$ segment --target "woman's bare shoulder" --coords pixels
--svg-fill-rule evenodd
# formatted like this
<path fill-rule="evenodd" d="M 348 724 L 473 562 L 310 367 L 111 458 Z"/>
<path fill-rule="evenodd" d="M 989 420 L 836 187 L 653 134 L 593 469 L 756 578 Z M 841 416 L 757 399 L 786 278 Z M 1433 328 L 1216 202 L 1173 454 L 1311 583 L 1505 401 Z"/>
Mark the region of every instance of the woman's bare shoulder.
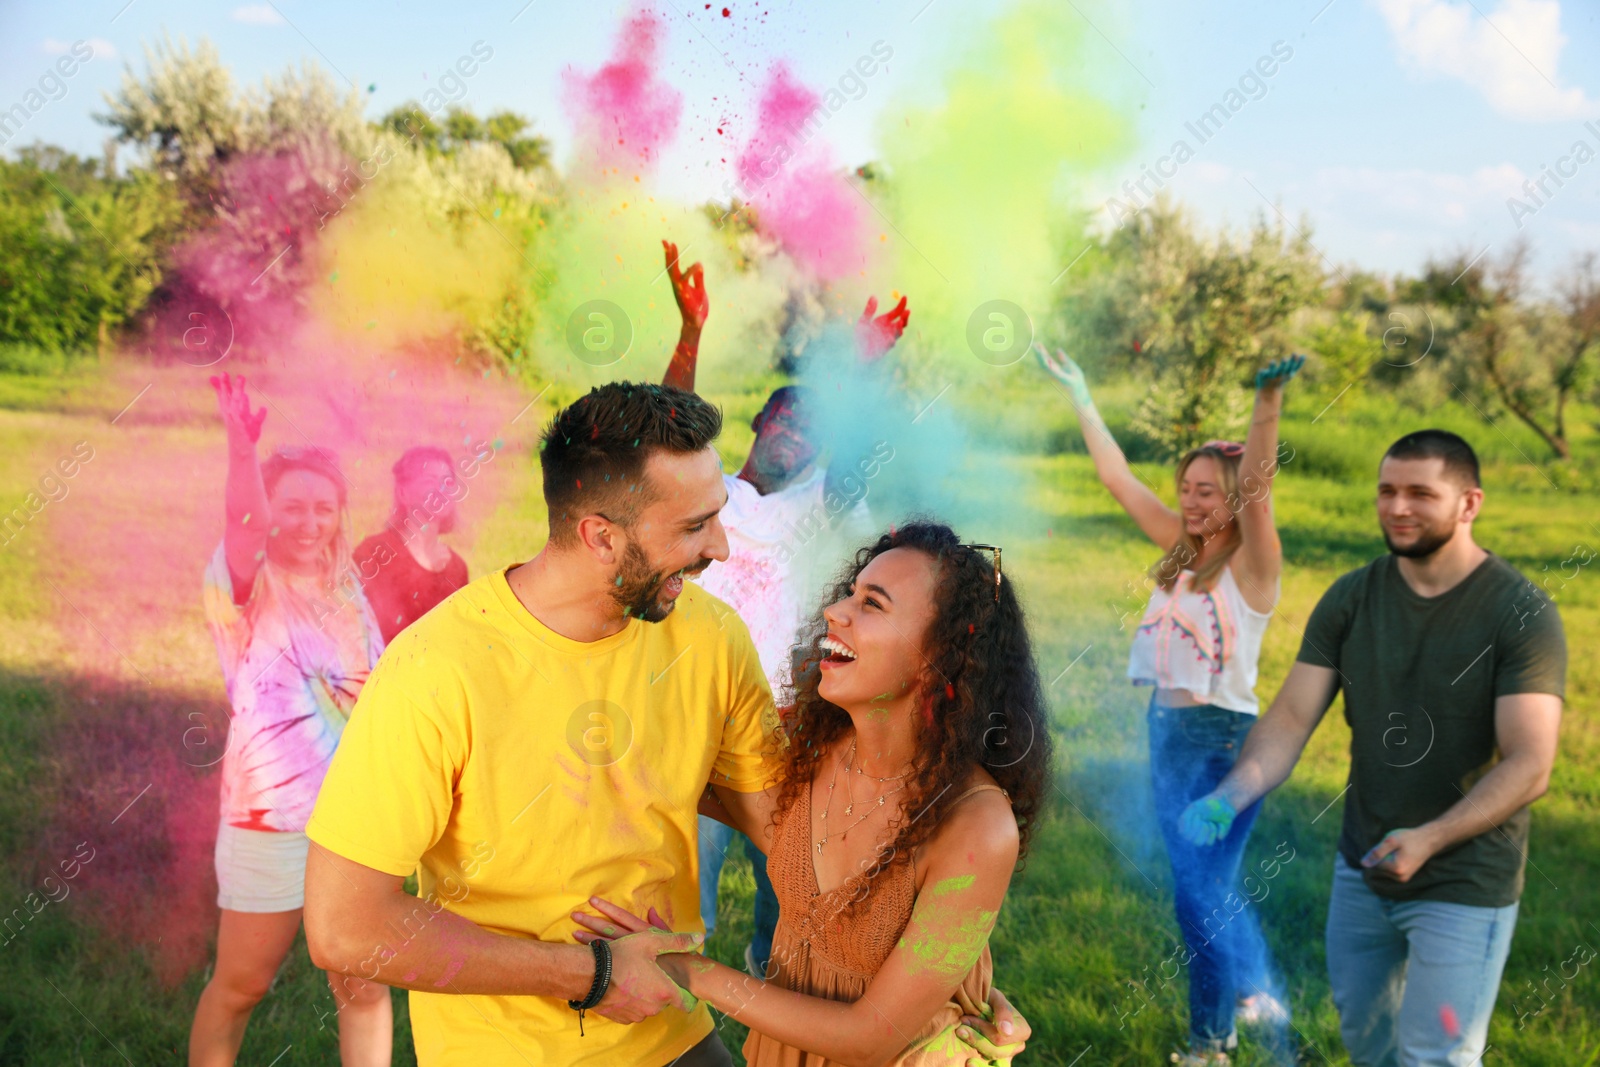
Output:
<path fill-rule="evenodd" d="M 944 859 L 967 868 L 1002 866 L 1008 870 L 1015 865 L 1020 845 L 1019 829 L 1007 795 L 985 769 L 976 766 L 961 785 L 956 795 L 961 799 L 945 815 L 939 828 L 924 846 L 924 856 L 919 858 L 919 868 L 924 869 Z"/>

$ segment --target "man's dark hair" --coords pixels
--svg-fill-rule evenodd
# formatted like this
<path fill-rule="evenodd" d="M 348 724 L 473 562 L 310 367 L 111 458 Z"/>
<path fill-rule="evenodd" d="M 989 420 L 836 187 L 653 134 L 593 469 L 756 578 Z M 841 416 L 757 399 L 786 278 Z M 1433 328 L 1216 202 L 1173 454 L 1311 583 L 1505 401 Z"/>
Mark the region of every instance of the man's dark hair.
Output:
<path fill-rule="evenodd" d="M 540 460 L 552 544 L 570 544 L 575 536 L 576 522 L 585 515 L 599 513 L 626 527 L 652 500 L 643 470 L 651 452 L 660 450 L 689 455 L 708 447 L 721 432 L 721 410 L 691 392 L 649 383 L 617 382 L 598 387 L 556 414 L 542 435 Z"/>
<path fill-rule="evenodd" d="M 1384 457 L 1404 460 L 1436 458 L 1442 460 L 1445 474 L 1465 488 L 1476 488 L 1480 486 L 1479 462 L 1474 451 L 1467 441 L 1452 432 L 1435 429 L 1426 429 L 1408 433 L 1390 446 Z"/>
<path fill-rule="evenodd" d="M 803 436 L 808 436 L 812 428 L 812 394 L 807 387 L 795 385 L 785 385 L 773 391 L 752 423 L 758 433 L 770 420 L 777 419 L 786 423 Z"/>

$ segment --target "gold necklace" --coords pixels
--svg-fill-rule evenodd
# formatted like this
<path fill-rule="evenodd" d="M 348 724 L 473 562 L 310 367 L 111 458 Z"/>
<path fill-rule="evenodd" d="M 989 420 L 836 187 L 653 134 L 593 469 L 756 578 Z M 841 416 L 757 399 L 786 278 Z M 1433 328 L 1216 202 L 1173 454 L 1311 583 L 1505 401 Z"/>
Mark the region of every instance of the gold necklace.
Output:
<path fill-rule="evenodd" d="M 847 765 L 853 765 L 857 774 L 863 777 L 871 778 L 880 783 L 884 783 L 901 780 L 909 776 L 914 768 L 898 775 L 882 776 L 871 775 L 864 771 L 859 763 L 855 763 L 856 745 L 856 739 L 853 737 L 850 754 L 847 758 Z"/>
<path fill-rule="evenodd" d="M 835 837 L 842 837 L 873 815 L 877 809 L 883 807 L 888 797 L 905 789 L 908 783 L 904 783 L 877 797 L 877 803 L 848 826 L 832 833 L 825 833 L 815 844 L 816 855 L 820 856 L 827 841 Z M 828 803 L 831 806 L 832 792 L 836 784 L 840 764 L 836 763 L 833 778 L 829 786 L 830 795 Z M 852 814 L 853 808 L 853 794 L 850 789 L 847 775 L 847 794 L 851 795 L 845 811 L 846 815 Z M 824 832 L 827 828 L 829 807 L 825 806 L 821 816 Z M 855 751 L 855 742 L 853 738 L 850 752 L 846 758 L 846 764 Z"/>

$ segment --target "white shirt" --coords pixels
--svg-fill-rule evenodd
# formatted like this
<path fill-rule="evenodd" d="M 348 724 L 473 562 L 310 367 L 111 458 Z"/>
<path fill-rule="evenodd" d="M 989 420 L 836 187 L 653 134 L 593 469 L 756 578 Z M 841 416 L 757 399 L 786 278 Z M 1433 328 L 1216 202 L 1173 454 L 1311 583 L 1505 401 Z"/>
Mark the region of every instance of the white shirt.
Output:
<path fill-rule="evenodd" d="M 1183 570 L 1171 594 L 1157 586 L 1133 639 L 1127 677 L 1136 683 L 1189 691 L 1196 700 L 1246 714 L 1260 713 L 1255 691 L 1261 641 L 1271 613 L 1256 612 L 1245 602 L 1230 565 L 1224 569 L 1209 592 L 1192 589 L 1193 571 Z"/>
<path fill-rule="evenodd" d="M 735 475 L 723 475 L 729 501 L 719 515 L 729 540 L 729 559 L 713 563 L 696 579 L 703 588 L 728 604 L 748 626 L 763 669 L 776 697 L 788 682 L 789 652 L 823 576 L 810 565 L 831 562 L 817 539 L 825 533 L 838 534 L 871 523 L 863 501 L 839 507 L 830 515 L 824 496 L 826 471 L 819 468 L 806 478 L 764 496 L 751 483 Z"/>

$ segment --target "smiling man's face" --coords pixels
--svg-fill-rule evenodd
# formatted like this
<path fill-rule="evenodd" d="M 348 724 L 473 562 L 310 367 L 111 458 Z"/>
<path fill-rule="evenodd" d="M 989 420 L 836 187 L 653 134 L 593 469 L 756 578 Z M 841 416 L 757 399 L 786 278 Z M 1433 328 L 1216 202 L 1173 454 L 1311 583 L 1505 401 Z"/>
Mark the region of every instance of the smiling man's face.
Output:
<path fill-rule="evenodd" d="M 1448 473 L 1443 460 L 1438 458 L 1403 459 L 1387 457 L 1381 462 L 1377 499 L 1377 511 L 1385 542 L 1393 555 L 1419 559 L 1428 557 L 1449 543 L 1475 516 L 1482 490 L 1462 485 Z"/>
<path fill-rule="evenodd" d="M 645 463 L 644 480 L 654 498 L 623 531 L 626 539 L 613 580 L 611 595 L 627 615 L 651 622 L 661 622 L 671 613 L 682 591 L 685 576 L 699 574 L 712 562 L 728 559 L 728 542 L 718 515 L 727 499 L 719 457 L 713 447 L 688 454 L 657 450 Z"/>

